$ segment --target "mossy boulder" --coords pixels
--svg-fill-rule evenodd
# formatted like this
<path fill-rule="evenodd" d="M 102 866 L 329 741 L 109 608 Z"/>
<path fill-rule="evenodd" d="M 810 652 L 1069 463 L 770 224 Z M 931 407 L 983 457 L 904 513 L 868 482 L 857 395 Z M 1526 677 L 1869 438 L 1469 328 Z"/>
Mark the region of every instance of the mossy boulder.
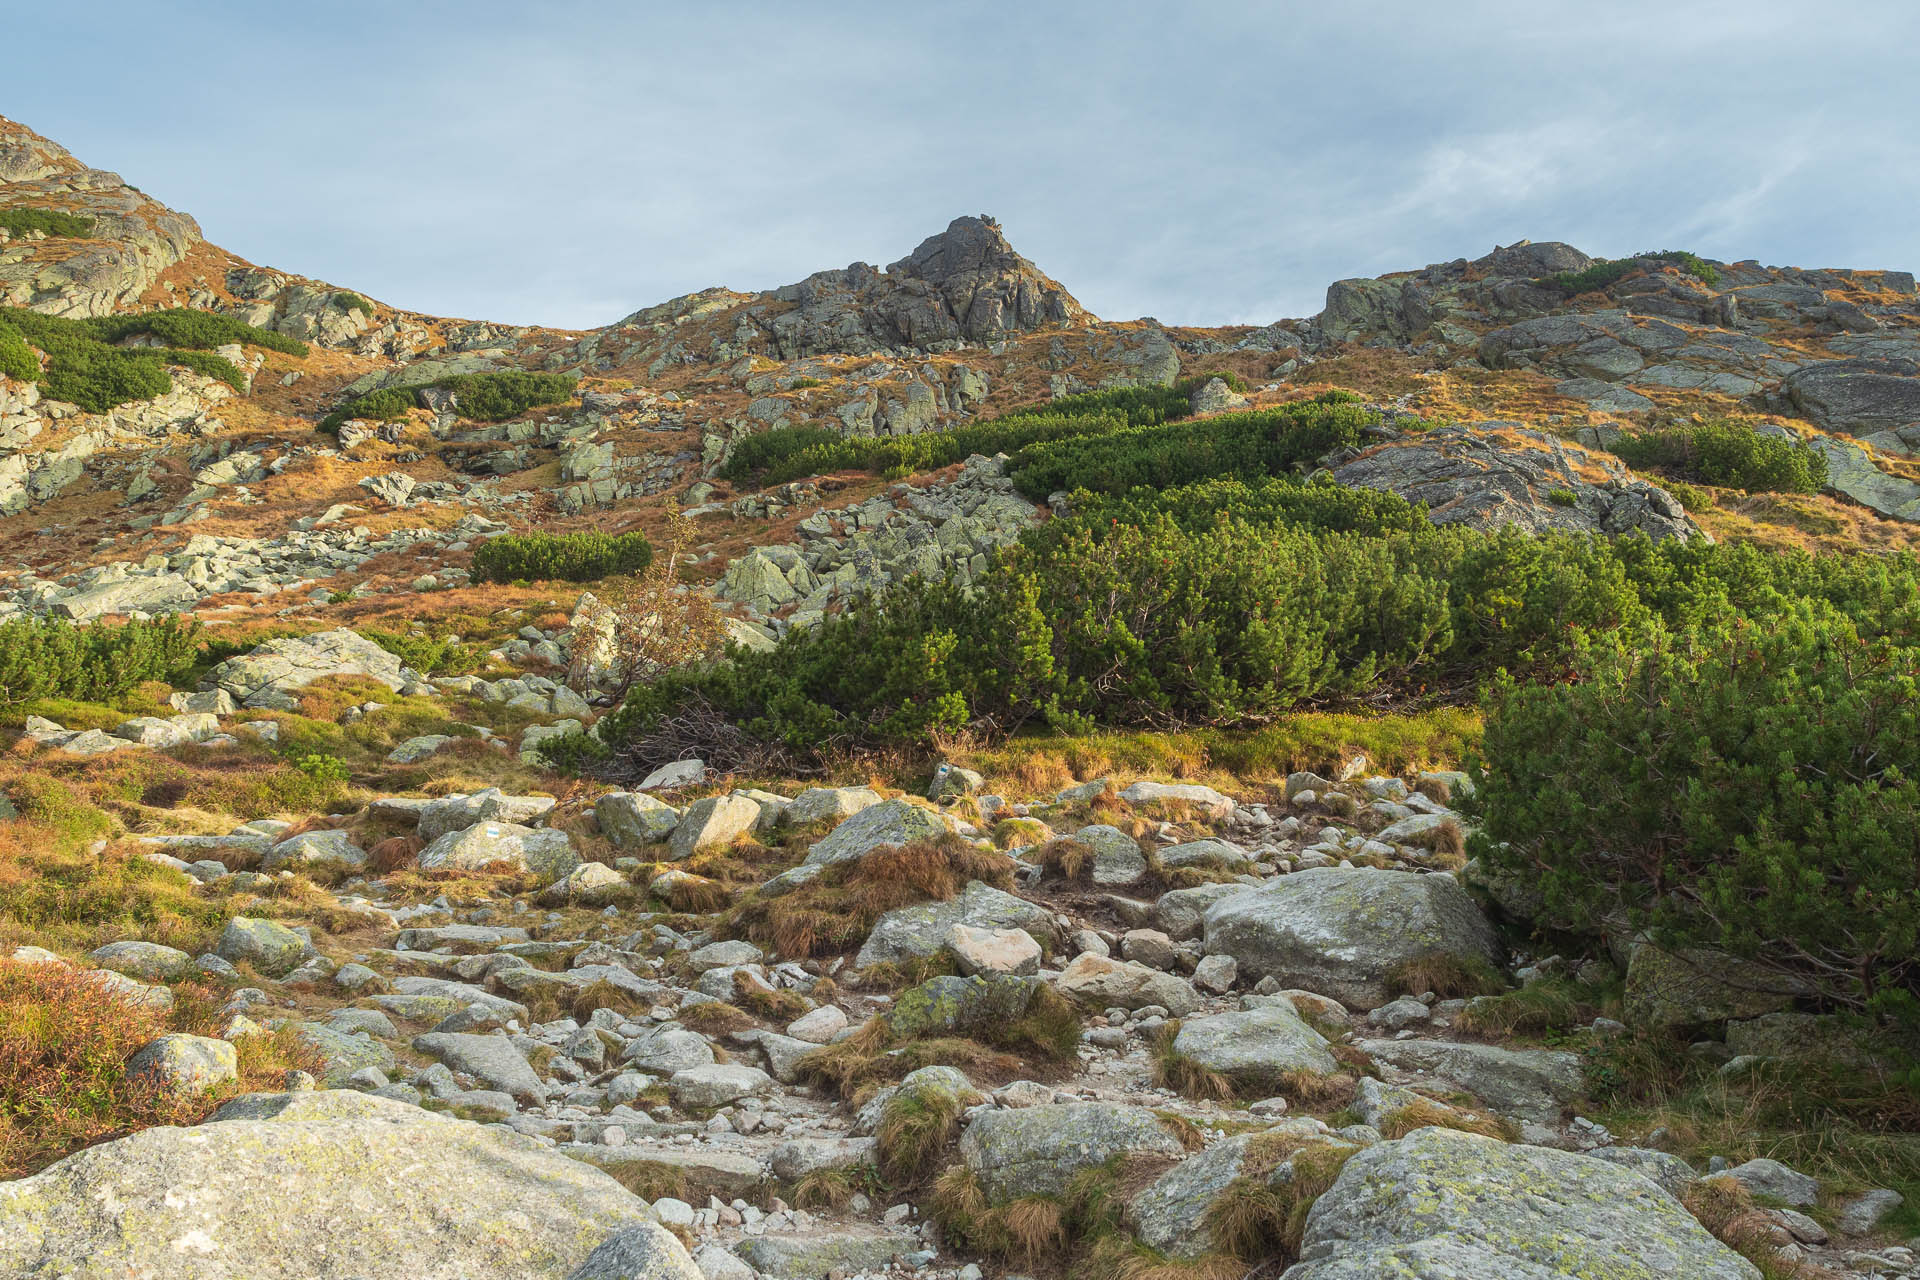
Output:
<path fill-rule="evenodd" d="M 1206 952 L 1232 955 L 1244 980 L 1276 979 L 1283 987 L 1300 988 L 1340 1000 L 1350 1008 L 1373 1009 L 1394 997 L 1393 976 L 1402 965 L 1434 960 L 1457 962 L 1464 966 L 1497 969 L 1501 955 L 1492 927 L 1463 887 L 1449 875 L 1330 867 L 1303 870 L 1219 901 L 1208 909 L 1203 923 Z"/>
<path fill-rule="evenodd" d="M 886 1016 L 889 1032 L 900 1038 L 977 1034 L 1004 1031 L 1024 1016 L 1035 995 L 1045 985 L 1039 978 L 986 974 L 967 977 L 940 975 L 902 993 Z"/>
<path fill-rule="evenodd" d="M 931 840 L 949 832 L 948 823 L 939 813 L 903 799 L 892 799 L 863 809 L 844 820 L 809 850 L 804 865 L 818 867 L 859 858 L 873 849 L 884 846 L 902 846 L 918 840 Z"/>
<path fill-rule="evenodd" d="M 1647 943 L 1634 944 L 1629 956 L 1624 997 L 1625 1016 L 1630 1025 L 1661 1028 L 1707 1026 L 1733 1019 L 1749 1019 L 1790 1008 L 1796 996 L 1808 993 L 1805 984 L 1725 953 L 1696 949 L 1666 950 Z"/>
<path fill-rule="evenodd" d="M 1172 1045 L 1176 1053 L 1224 1076 L 1245 1092 L 1276 1089 L 1284 1077 L 1296 1072 L 1327 1076 L 1340 1068 L 1325 1037 L 1308 1025 L 1289 1005 L 1277 1001 L 1257 1008 L 1219 1014 L 1185 1021 Z"/>
<path fill-rule="evenodd" d="M 1281 1280 L 1376 1280 L 1383 1276 L 1470 1276 L 1478 1280 L 1542 1280 L 1554 1276 L 1592 1280 L 1759 1280 L 1760 1272 L 1709 1234 L 1669 1193 L 1631 1169 L 1571 1152 L 1516 1144 L 1442 1128 L 1427 1128 L 1356 1153 L 1307 1217 L 1299 1264 L 1284 1272 Z"/>
<path fill-rule="evenodd" d="M 959 1143 L 959 1153 L 992 1204 L 1032 1195 L 1061 1195 L 1078 1172 L 1130 1153 L 1179 1157 L 1185 1153 L 1181 1144 L 1151 1110 L 1114 1104 L 1056 1104 L 988 1112 L 973 1119 Z"/>
<path fill-rule="evenodd" d="M 350 1280 L 370 1276 L 405 1276 L 428 1280 L 520 1280 L 529 1276 L 565 1276 L 619 1229 L 652 1219 L 646 1204 L 601 1171 L 549 1151 L 530 1138 L 439 1115 L 396 1101 L 348 1091 L 326 1091 L 236 1098 L 202 1126 L 153 1128 L 83 1150 L 29 1178 L 0 1184 L 0 1275 L 164 1276 L 171 1280 Z"/>
<path fill-rule="evenodd" d="M 310 951 L 308 939 L 283 925 L 270 920 L 240 916 L 230 920 L 214 949 L 220 957 L 234 964 L 248 964 L 259 972 L 271 977 L 283 976 L 299 965 Z"/>

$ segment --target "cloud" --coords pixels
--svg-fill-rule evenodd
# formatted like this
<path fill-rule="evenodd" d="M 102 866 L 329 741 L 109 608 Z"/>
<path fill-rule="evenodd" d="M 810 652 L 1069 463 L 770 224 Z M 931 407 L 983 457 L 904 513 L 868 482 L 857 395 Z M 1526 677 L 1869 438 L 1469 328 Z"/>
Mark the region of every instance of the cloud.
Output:
<path fill-rule="evenodd" d="M 1786 0 L 1636 0 L 1579 8 L 1504 0 L 1328 6 L 1212 0 L 1178 12 L 1135 0 L 938 8 L 853 0 L 803 7 L 730 0 L 668 9 L 595 0 L 263 6 L 208 0 L 193 23 L 154 23 L 129 0 L 101 0 L 83 24 L 44 6 L 9 19 L 9 39 L 46 52 L 9 71 L 7 111 L 199 218 L 213 239 L 243 256 L 424 310 L 516 322 L 587 326 L 707 285 L 764 288 L 858 259 L 888 263 L 960 213 L 995 213 L 1018 246 L 1101 315 L 1185 323 L 1262 322 L 1316 311 L 1329 281 L 1477 254 L 1524 237 L 1566 239 L 1602 255 L 1681 244 L 1721 258 L 1911 268 L 1920 88 L 1899 53 L 1920 35 L 1920 5 L 1864 0 L 1824 12 Z"/>

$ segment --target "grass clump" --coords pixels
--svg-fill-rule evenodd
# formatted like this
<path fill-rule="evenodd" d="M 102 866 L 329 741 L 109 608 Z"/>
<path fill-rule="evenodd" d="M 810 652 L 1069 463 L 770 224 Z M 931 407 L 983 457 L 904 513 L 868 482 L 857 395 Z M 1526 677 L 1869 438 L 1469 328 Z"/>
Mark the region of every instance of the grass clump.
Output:
<path fill-rule="evenodd" d="M 1504 994 L 1474 997 L 1454 1020 L 1454 1025 L 1462 1031 L 1498 1040 L 1520 1036 L 1537 1037 L 1570 1031 L 1580 1022 L 1587 1005 L 1580 988 L 1567 979 L 1546 978 Z"/>
<path fill-rule="evenodd" d="M 1236 1095 L 1234 1085 L 1227 1076 L 1204 1066 L 1177 1051 L 1173 1045 L 1182 1025 L 1179 1020 L 1170 1020 L 1159 1029 L 1154 1043 L 1151 1076 L 1154 1086 L 1171 1089 L 1184 1096 L 1200 1100 L 1231 1101 Z"/>
<path fill-rule="evenodd" d="M 290 1028 L 273 1036 L 247 1037 L 236 1044 L 240 1079 L 196 1098 L 180 1097 L 125 1075 L 126 1059 L 169 1030 L 208 1034 L 220 999 L 210 988 L 183 985 L 172 1013 L 129 1000 L 93 974 L 57 963 L 30 964 L 0 958 L 0 1180 L 23 1177 L 79 1148 L 138 1129 L 161 1124 L 189 1124 L 207 1115 L 224 1097 L 252 1088 L 273 1088 L 287 1069 L 320 1070 L 315 1054 L 297 1043 Z"/>
<path fill-rule="evenodd" d="M 858 859 L 832 864 L 811 881 L 778 897 L 750 897 L 735 909 L 727 925 L 732 936 L 747 938 L 791 960 L 839 954 L 865 938 L 883 914 L 923 902 L 952 900 L 970 881 L 980 880 L 1005 891 L 1013 887 L 1014 862 L 1004 854 L 983 850 L 956 835 L 947 834 L 928 840 L 878 848 Z"/>
<path fill-rule="evenodd" d="M 884 1104 L 881 1120 L 875 1132 L 880 1171 L 896 1186 L 918 1185 L 932 1171 L 944 1151 L 958 1135 L 966 1100 L 958 1091 L 942 1089 L 908 1090 L 899 1090 Z"/>
<path fill-rule="evenodd" d="M 1388 975 L 1389 987 L 1398 995 L 1423 995 L 1431 991 L 1441 999 L 1454 999 L 1496 994 L 1505 990 L 1506 984 L 1499 974 L 1483 958 L 1435 952 L 1400 964 Z"/>
<path fill-rule="evenodd" d="M 1395 1110 L 1381 1117 L 1378 1126 L 1383 1138 L 1394 1141 L 1420 1128 L 1440 1127 L 1511 1142 L 1512 1137 L 1496 1119 L 1423 1099 Z"/>

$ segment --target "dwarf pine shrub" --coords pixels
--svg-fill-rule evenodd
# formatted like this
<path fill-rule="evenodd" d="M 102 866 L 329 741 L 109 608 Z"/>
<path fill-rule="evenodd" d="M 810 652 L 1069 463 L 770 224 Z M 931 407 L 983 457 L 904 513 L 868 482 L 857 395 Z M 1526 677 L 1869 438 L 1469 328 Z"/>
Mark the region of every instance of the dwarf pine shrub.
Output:
<path fill-rule="evenodd" d="M 10 621 L 0 625 L 0 707 L 16 707 L 45 697 L 111 704 L 146 680 L 174 682 L 195 664 L 199 645 L 199 624 L 174 618 L 82 627 L 56 619 Z"/>
<path fill-rule="evenodd" d="M 1688 481 L 1756 492 L 1818 493 L 1829 480 L 1827 458 L 1807 442 L 1775 434 L 1762 434 L 1749 423 L 1725 418 L 1622 435 L 1614 443 L 1611 451 L 1635 468 L 1656 468 Z"/>
<path fill-rule="evenodd" d="M 474 553 L 471 574 L 475 583 L 552 580 L 588 582 L 614 575 L 641 572 L 652 562 L 652 547 L 644 534 L 637 532 L 615 535 L 595 530 L 557 535 L 540 533 L 502 535 L 489 540 Z"/>
<path fill-rule="evenodd" d="M 1920 1025 L 1920 792 L 1920 648 L 1913 644 L 1919 614 L 1909 609 L 1889 633 L 1873 638 L 1829 606 L 1802 601 L 1761 622 L 1729 612 L 1692 630 L 1653 624 L 1631 635 L 1605 634 L 1577 642 L 1574 680 L 1526 686 L 1503 676 L 1488 697 L 1480 800 L 1486 819 L 1475 853 L 1538 887 L 1550 916 L 1580 927 L 1644 927 L 1663 945 L 1723 950 L 1798 980 L 1833 1006 L 1890 1013 Z"/>

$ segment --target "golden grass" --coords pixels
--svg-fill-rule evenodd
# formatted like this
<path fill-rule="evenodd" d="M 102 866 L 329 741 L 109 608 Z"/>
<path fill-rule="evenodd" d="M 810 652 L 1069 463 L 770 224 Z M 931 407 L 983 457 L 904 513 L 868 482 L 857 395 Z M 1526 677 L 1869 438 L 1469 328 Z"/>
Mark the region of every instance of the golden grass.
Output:
<path fill-rule="evenodd" d="M 737 906 L 724 926 L 730 935 L 771 947 L 776 954 L 795 959 L 837 954 L 861 943 L 881 916 L 887 912 L 923 902 L 951 900 L 971 880 L 981 880 L 1005 891 L 1013 887 L 1014 862 L 1006 855 L 982 850 L 956 835 L 942 835 L 936 839 L 877 849 L 858 859 L 831 865 L 811 881 L 778 897 L 751 897 Z"/>

